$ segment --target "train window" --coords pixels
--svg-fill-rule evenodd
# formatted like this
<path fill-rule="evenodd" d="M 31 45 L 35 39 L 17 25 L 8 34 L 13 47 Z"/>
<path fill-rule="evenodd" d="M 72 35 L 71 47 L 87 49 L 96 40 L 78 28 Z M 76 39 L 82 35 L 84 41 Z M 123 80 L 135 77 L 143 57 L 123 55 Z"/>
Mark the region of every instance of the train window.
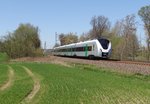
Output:
<path fill-rule="evenodd" d="M 77 48 L 73 48 L 73 51 L 84 51 L 84 47 L 75 47 Z"/>
<path fill-rule="evenodd" d="M 80 51 L 78 52 L 85 51 L 86 49 L 86 47 L 75 47 L 77 48 L 73 48 L 72 51 Z M 87 48 L 87 51 L 92 51 L 92 46 L 88 46 Z"/>
<path fill-rule="evenodd" d="M 88 51 L 92 51 L 92 46 L 88 46 Z"/>
<path fill-rule="evenodd" d="M 79 47 L 81 48 L 80 51 L 84 51 L 84 47 Z"/>
<path fill-rule="evenodd" d="M 77 46 L 76 51 L 80 51 L 80 47 L 78 47 Z"/>
<path fill-rule="evenodd" d="M 69 52 L 72 52 L 72 48 L 69 48 Z"/>
<path fill-rule="evenodd" d="M 66 52 L 68 50 L 66 49 L 62 49 L 62 52 Z"/>
<path fill-rule="evenodd" d="M 67 47 L 66 52 L 72 52 L 73 50 L 73 48 L 68 48 Z"/>
<path fill-rule="evenodd" d="M 84 47 L 81 47 L 81 51 L 84 51 Z"/>
<path fill-rule="evenodd" d="M 106 49 L 107 49 L 109 44 L 109 40 L 105 39 L 98 39 L 98 40 L 103 48 Z"/>
<path fill-rule="evenodd" d="M 73 53 L 75 50 L 75 48 L 72 48 Z"/>

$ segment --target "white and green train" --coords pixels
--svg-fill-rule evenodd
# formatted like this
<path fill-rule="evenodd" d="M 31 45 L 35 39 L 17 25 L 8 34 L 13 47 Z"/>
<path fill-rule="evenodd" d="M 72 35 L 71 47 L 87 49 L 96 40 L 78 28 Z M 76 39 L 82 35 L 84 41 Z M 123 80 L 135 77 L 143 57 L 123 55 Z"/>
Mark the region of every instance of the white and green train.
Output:
<path fill-rule="evenodd" d="M 92 58 L 96 57 L 105 58 L 109 58 L 110 56 L 112 47 L 111 46 L 111 42 L 108 40 L 103 38 L 101 39 L 97 39 L 81 42 L 75 43 L 61 46 L 57 47 L 54 48 L 53 53 L 55 55 L 64 56 L 79 57 L 86 57 L 91 59 Z"/>

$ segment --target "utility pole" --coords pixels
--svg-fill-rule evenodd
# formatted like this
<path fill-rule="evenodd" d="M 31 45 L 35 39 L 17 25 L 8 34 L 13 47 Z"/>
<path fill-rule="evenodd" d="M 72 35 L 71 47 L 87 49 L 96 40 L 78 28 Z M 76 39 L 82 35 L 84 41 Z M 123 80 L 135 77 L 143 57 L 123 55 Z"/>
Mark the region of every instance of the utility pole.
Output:
<path fill-rule="evenodd" d="M 46 42 L 45 40 L 44 46 L 44 50 L 46 50 Z"/>
<path fill-rule="evenodd" d="M 57 43 L 57 32 L 55 32 L 55 46 Z"/>
<path fill-rule="evenodd" d="M 46 42 L 45 40 L 44 46 L 44 50 L 43 53 L 45 57 L 46 54 Z"/>

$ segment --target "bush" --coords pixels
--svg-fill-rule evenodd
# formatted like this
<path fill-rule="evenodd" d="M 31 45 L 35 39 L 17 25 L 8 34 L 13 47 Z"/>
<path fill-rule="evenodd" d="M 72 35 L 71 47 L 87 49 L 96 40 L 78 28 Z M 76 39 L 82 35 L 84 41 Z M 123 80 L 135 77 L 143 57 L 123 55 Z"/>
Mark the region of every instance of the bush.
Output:
<path fill-rule="evenodd" d="M 38 27 L 36 27 L 30 24 L 20 24 L 18 28 L 12 33 L 8 33 L 8 35 L 6 35 L 2 38 L 2 42 L 0 39 L 0 47 L 1 45 L 0 51 L 2 52 L 6 52 L 7 54 L 10 58 L 14 58 L 27 57 L 34 56 L 34 53 L 38 53 L 33 51 L 35 51 L 36 50 L 37 52 L 37 49 L 41 48 L 41 42 L 39 36 L 39 31 Z"/>
<path fill-rule="evenodd" d="M 43 50 L 39 48 L 37 49 L 34 51 L 33 50 L 32 56 L 35 57 L 39 56 L 43 56 Z"/>

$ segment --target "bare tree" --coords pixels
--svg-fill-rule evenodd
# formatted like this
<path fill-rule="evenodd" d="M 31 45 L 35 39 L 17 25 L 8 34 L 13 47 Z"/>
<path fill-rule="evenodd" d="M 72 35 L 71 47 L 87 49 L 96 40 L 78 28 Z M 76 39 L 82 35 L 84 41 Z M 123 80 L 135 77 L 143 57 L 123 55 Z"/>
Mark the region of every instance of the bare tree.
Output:
<path fill-rule="evenodd" d="M 149 6 L 145 6 L 140 9 L 138 13 L 144 23 L 145 28 L 148 35 L 147 41 L 148 53 L 148 60 L 150 60 L 150 4 Z"/>
<path fill-rule="evenodd" d="M 83 41 L 90 40 L 91 36 L 90 37 L 90 32 L 86 33 L 82 33 L 80 37 L 79 36 L 79 41 Z"/>
<path fill-rule="evenodd" d="M 122 35 L 123 27 L 123 21 L 117 21 L 114 26 L 111 30 L 111 34 L 112 33 L 116 36 L 121 36 Z"/>
<path fill-rule="evenodd" d="M 137 53 L 133 53 L 137 51 L 137 48 L 135 48 L 131 47 L 136 45 L 132 45 L 137 43 L 139 42 L 135 42 L 133 41 L 137 41 L 136 34 L 136 28 L 135 24 L 136 24 L 135 20 L 135 16 L 133 15 L 128 15 L 128 17 L 127 15 L 123 21 L 123 25 L 122 36 L 124 37 L 125 45 L 124 43 L 123 48 L 121 54 L 121 58 L 122 60 L 124 55 L 125 58 L 132 57 L 133 60 L 134 58 L 134 54 L 135 54 Z M 137 44 L 136 46 L 138 46 Z"/>
<path fill-rule="evenodd" d="M 99 17 L 94 16 L 91 21 L 90 23 L 92 26 L 92 38 L 100 38 L 104 32 L 110 28 L 110 23 L 107 17 L 103 16 L 97 16 Z"/>

